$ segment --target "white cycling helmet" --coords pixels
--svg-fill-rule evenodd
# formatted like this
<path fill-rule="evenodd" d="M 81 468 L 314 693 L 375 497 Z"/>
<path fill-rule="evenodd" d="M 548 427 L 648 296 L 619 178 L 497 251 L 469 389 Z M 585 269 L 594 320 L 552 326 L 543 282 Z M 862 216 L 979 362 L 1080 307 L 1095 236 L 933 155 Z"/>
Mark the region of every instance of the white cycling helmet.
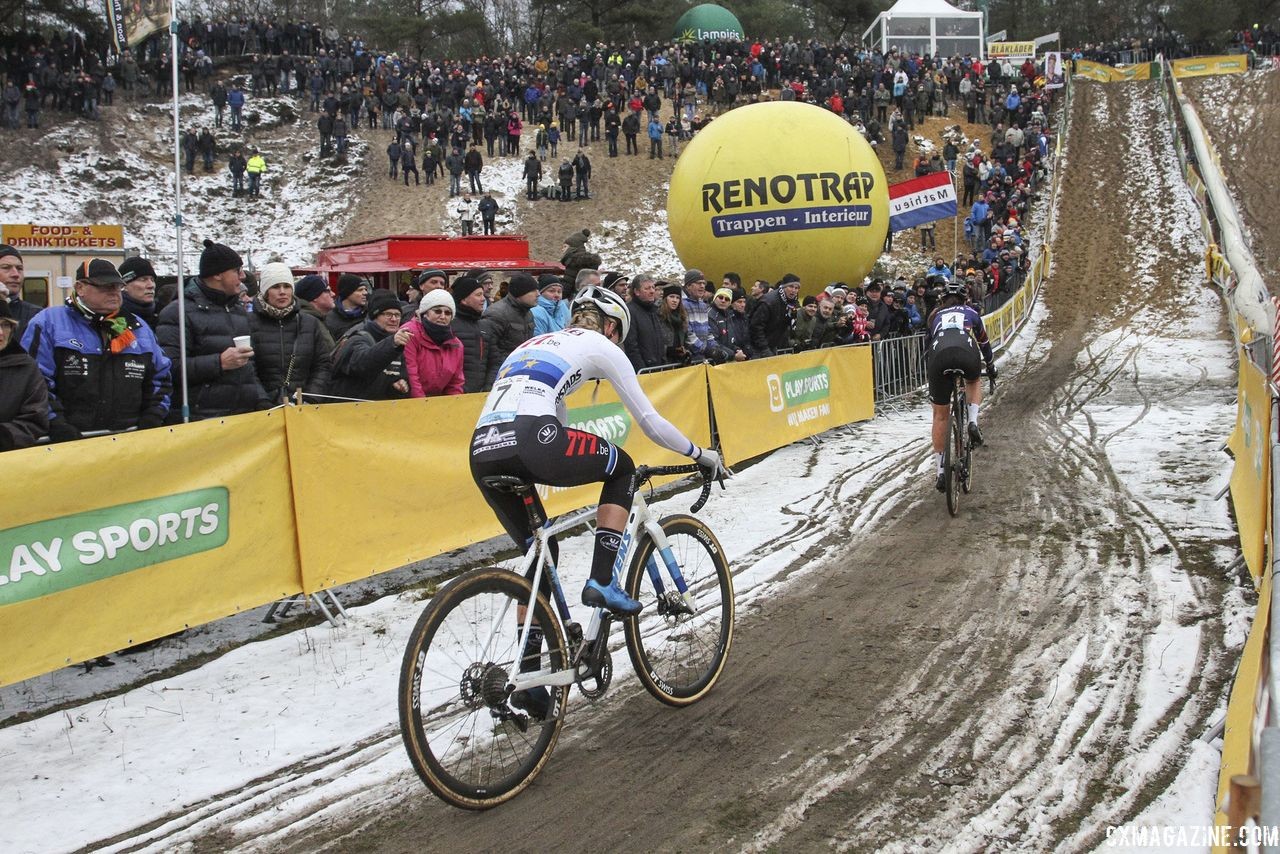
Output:
<path fill-rule="evenodd" d="M 571 307 L 571 311 L 576 311 L 581 307 L 588 305 L 594 306 L 604 317 L 612 318 L 618 323 L 620 331 L 619 341 L 625 341 L 629 330 L 630 320 L 629 311 L 623 299 L 613 291 L 597 286 L 588 286 L 583 289 L 574 297 Z"/>

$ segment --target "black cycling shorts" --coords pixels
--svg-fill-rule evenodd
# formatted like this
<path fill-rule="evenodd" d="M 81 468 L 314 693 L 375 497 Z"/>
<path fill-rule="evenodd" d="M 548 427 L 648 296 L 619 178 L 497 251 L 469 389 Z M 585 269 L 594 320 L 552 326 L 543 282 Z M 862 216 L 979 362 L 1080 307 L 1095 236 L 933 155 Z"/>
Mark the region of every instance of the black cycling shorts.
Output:
<path fill-rule="evenodd" d="M 513 494 L 488 489 L 480 482 L 483 477 L 495 475 L 517 476 L 535 483 L 566 487 L 603 481 L 600 502 L 630 508 L 633 495 L 634 462 L 626 452 L 596 434 L 564 427 L 555 416 L 520 416 L 512 422 L 476 428 L 473 434 L 470 457 L 471 472 L 484 497 L 511 538 L 521 549 L 525 548 L 532 534 L 521 499 Z"/>
<path fill-rule="evenodd" d="M 949 346 L 929 352 L 927 370 L 930 402 L 937 405 L 949 405 L 953 384 L 949 377 L 944 376 L 944 372 L 951 370 L 961 370 L 966 381 L 972 381 L 980 378 L 982 366 L 981 356 L 972 345 Z"/>

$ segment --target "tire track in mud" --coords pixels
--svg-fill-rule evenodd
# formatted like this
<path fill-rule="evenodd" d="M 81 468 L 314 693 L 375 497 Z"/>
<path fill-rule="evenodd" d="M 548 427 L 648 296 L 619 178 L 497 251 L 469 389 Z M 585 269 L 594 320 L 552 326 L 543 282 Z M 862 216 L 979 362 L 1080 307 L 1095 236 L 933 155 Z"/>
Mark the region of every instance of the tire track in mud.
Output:
<path fill-rule="evenodd" d="M 575 710 L 553 760 L 530 790 L 497 811 L 467 815 L 442 806 L 408 774 L 380 784 L 383 795 L 342 810 L 341 794 L 314 809 L 254 816 L 270 850 L 406 851 L 432 839 L 457 850 L 570 848 L 576 850 L 869 850 L 1078 850 L 1098 843 L 1103 825 L 1131 818 L 1167 786 L 1184 745 L 1203 729 L 1228 679 L 1216 606 L 1226 583 L 1214 575 L 1214 543 L 1181 530 L 1155 497 L 1134 492 L 1107 449 L 1160 409 L 1196 413 L 1232 398 L 1199 368 L 1189 381 L 1167 381 L 1140 367 L 1142 349 L 1201 308 L 1187 286 L 1199 264 L 1197 249 L 1181 239 L 1186 201 L 1166 171 L 1133 169 L 1171 154 L 1171 142 L 1155 133 L 1155 88 L 1082 84 L 1075 104 L 1053 278 L 1045 285 L 1037 342 L 1005 367 L 1005 384 L 984 419 L 989 447 L 979 452 L 976 487 L 954 520 L 930 486 L 922 436 L 875 460 L 838 433 L 810 453 L 845 455 L 850 468 L 785 509 L 777 535 L 735 563 L 740 573 L 780 559 L 777 577 L 796 576 L 780 593 L 768 581 L 740 614 L 733 653 L 717 691 L 696 706 L 678 711 L 661 707 L 629 681 L 601 707 Z M 1164 639 L 1195 649 L 1188 672 L 1163 672 Z M 1206 454 L 1202 424 L 1171 451 L 1176 461 Z M 1155 713 L 1143 700 L 1154 684 L 1169 694 Z M 1100 300 L 1098 290 L 1126 284 L 1127 300 Z M 243 833 L 218 845 L 257 848 Z"/>

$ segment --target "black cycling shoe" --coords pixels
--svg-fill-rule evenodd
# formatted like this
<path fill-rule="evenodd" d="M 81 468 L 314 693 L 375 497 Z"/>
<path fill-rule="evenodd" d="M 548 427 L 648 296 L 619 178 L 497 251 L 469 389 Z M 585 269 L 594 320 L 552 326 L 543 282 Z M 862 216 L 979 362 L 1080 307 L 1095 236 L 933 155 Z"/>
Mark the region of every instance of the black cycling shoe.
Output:
<path fill-rule="evenodd" d="M 946 492 L 946 481 L 944 473 L 939 473 L 936 478 L 936 488 L 938 492 Z"/>
<path fill-rule="evenodd" d="M 978 447 L 984 444 L 983 438 L 977 423 L 970 422 L 968 425 L 968 431 L 971 447 Z"/>
<path fill-rule="evenodd" d="M 537 686 L 529 689 L 515 691 L 510 695 L 509 702 L 512 707 L 525 712 L 534 720 L 541 721 L 545 720 L 550 708 L 551 702 L 549 690 L 543 686 Z"/>

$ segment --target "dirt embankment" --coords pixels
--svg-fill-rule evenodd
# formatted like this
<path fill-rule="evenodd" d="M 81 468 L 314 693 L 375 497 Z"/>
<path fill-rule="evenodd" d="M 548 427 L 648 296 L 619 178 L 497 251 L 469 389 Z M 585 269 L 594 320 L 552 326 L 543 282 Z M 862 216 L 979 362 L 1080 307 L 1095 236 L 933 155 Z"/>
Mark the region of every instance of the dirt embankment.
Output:
<path fill-rule="evenodd" d="M 1242 218 L 1259 270 L 1272 295 L 1280 295 L 1280 220 L 1275 214 L 1277 199 L 1276 187 L 1280 166 L 1280 74 L 1267 71 L 1188 79 L 1182 82 L 1184 91 L 1194 104 L 1220 155 L 1225 176 Z"/>

